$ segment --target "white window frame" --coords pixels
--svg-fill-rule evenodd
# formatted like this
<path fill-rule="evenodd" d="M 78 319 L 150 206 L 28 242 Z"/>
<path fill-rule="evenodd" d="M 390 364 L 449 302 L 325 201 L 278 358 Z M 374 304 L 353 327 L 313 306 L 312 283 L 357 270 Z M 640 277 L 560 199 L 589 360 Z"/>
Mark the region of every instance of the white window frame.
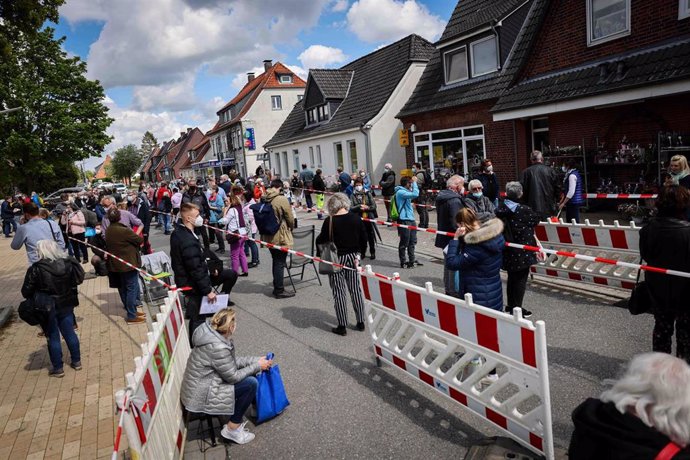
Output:
<path fill-rule="evenodd" d="M 273 95 L 272 94 L 271 99 L 272 110 L 282 110 L 282 99 L 280 95 Z"/>
<path fill-rule="evenodd" d="M 346 141 L 347 153 L 347 157 L 350 168 L 351 173 L 353 174 L 359 170 L 359 161 L 358 154 L 357 143 L 355 139 L 351 139 Z M 351 146 L 354 145 L 354 158 L 352 155 L 352 151 Z M 354 162 L 357 162 L 356 168 Z"/>
<path fill-rule="evenodd" d="M 316 151 L 317 167 L 320 168 L 322 167 L 322 157 L 320 144 L 316 146 Z"/>
<path fill-rule="evenodd" d="M 684 19 L 690 17 L 690 1 L 688 0 L 679 0 L 679 9 L 678 18 L 679 20 Z"/>
<path fill-rule="evenodd" d="M 292 76 L 290 75 L 280 75 L 280 80 L 278 81 L 282 84 L 289 84 L 293 82 Z"/>
<path fill-rule="evenodd" d="M 474 41 L 469 44 L 470 54 L 469 59 L 471 75 L 473 78 L 495 72 L 499 70 L 499 56 L 498 41 L 496 35 L 491 35 L 475 41 Z M 475 73 L 474 56 L 474 46 L 480 43 L 485 42 L 493 39 L 496 55 L 495 68 L 486 72 L 480 73 Z"/>
<path fill-rule="evenodd" d="M 347 159 L 345 149 L 343 146 L 343 143 L 339 141 L 340 142 L 334 142 L 333 145 L 333 150 L 335 167 L 338 168 L 337 167 L 341 166 L 341 165 L 338 160 L 338 151 L 337 146 L 340 146 L 341 150 L 342 157 L 342 167 L 345 168 L 347 163 Z"/>
<path fill-rule="evenodd" d="M 278 176 L 278 177 L 282 177 L 281 162 L 281 156 L 280 152 L 275 152 L 275 159 L 274 172 L 276 172 Z"/>
<path fill-rule="evenodd" d="M 484 158 L 487 157 L 486 130 L 484 124 L 475 125 L 461 126 L 447 129 L 421 132 L 415 132 L 415 137 L 423 135 L 428 135 L 428 140 L 420 141 L 413 140 L 413 149 L 415 157 L 415 162 L 422 162 L 418 155 L 418 146 L 424 147 L 428 147 L 428 163 L 431 169 L 429 172 L 435 179 L 435 174 L 433 157 L 434 153 L 434 144 L 452 141 L 462 141 L 463 157 L 463 170 L 462 174 L 467 177 L 470 170 L 468 163 L 466 141 L 482 140 L 484 151 Z M 464 135 L 464 130 L 482 128 L 482 135 L 463 136 L 439 140 L 433 140 L 433 134 L 438 133 L 461 130 Z M 455 174 L 460 174 L 457 170 Z"/>
<path fill-rule="evenodd" d="M 298 149 L 294 149 L 292 150 L 293 164 L 294 168 L 293 171 L 295 170 L 299 172 L 300 170 L 300 156 L 299 151 Z"/>
<path fill-rule="evenodd" d="M 548 117 L 537 117 L 539 118 L 534 118 L 530 121 L 532 146 L 532 150 L 540 150 L 541 152 L 541 146 L 539 146 L 535 145 L 535 138 L 534 134 L 536 133 L 545 132 L 549 132 L 549 126 L 548 126 L 544 128 L 535 128 L 534 126 L 534 122 L 540 120 L 547 120 L 548 122 Z"/>
<path fill-rule="evenodd" d="M 466 44 L 443 52 L 443 63 L 444 81 L 446 85 L 451 84 L 469 79 L 469 64 L 467 61 L 468 53 Z M 446 62 L 446 55 L 458 51 L 462 49 L 466 50 L 465 51 L 465 57 L 468 73 L 467 77 L 455 80 L 449 81 L 446 80 L 447 75 Z"/>
<path fill-rule="evenodd" d="M 586 12 L 587 16 L 586 20 L 587 26 L 587 47 L 593 46 L 627 36 L 631 34 L 631 0 L 624 0 L 626 3 L 626 29 L 620 32 L 596 39 L 592 39 L 593 26 L 592 22 L 593 6 L 593 0 L 586 0 Z"/>

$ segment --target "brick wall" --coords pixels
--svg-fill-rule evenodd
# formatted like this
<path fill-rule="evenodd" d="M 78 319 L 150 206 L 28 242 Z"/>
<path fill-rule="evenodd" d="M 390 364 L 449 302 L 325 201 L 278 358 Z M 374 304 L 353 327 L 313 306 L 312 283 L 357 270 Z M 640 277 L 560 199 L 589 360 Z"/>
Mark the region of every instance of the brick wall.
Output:
<path fill-rule="evenodd" d="M 586 0 L 552 0 L 549 10 L 522 76 L 526 78 L 543 73 L 574 66 L 593 60 L 639 48 L 643 48 L 671 38 L 690 33 L 690 18 L 678 20 L 679 1 L 673 0 L 631 0 L 631 35 L 589 47 L 587 43 Z"/>

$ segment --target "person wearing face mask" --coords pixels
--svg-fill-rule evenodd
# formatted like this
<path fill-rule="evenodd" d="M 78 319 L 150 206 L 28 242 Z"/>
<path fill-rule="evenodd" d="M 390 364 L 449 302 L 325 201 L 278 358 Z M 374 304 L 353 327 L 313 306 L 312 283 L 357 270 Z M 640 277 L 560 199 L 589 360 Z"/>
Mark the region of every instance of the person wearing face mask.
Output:
<path fill-rule="evenodd" d="M 520 178 L 520 182 L 523 187 L 523 202 L 540 215 L 541 220 L 544 221 L 554 214 L 555 207 L 555 203 L 559 190 L 559 183 L 556 171 L 552 168 L 543 164 L 543 157 L 542 152 L 536 150 L 531 153 L 532 165 L 523 171 Z"/>
<path fill-rule="evenodd" d="M 359 170 L 358 175 L 359 178 L 361 178 L 363 187 L 364 187 L 364 190 L 369 191 L 371 191 L 371 182 L 369 176 L 366 172 L 366 171 L 362 169 L 363 170 Z"/>
<path fill-rule="evenodd" d="M 120 223 L 131 229 L 135 227 L 137 228 L 136 233 L 140 235 L 143 233 L 144 227 L 143 223 L 137 216 L 126 210 L 120 210 Z M 117 208 L 117 203 L 112 196 L 104 196 L 101 200 L 101 204 L 106 214 L 102 217 L 101 224 L 101 229 L 103 233 L 106 233 L 110 223 L 107 213 L 107 211 L 113 208 Z"/>
<path fill-rule="evenodd" d="M 457 175 L 452 175 L 446 182 L 446 188 L 440 191 L 435 201 L 437 215 L 438 231 L 454 233 L 457 229 L 457 225 L 455 217 L 459 211 L 465 207 L 464 184 L 464 177 Z M 456 297 L 460 297 L 458 290 L 457 271 L 450 270 L 444 263 L 443 279 L 445 290 L 445 294 Z M 435 239 L 435 246 L 443 251 L 452 239 L 452 237 L 437 232 Z"/>
<path fill-rule="evenodd" d="M 482 183 L 484 196 L 486 196 L 496 208 L 498 205 L 498 199 L 500 191 L 500 188 L 497 176 L 494 172 L 491 159 L 485 158 L 481 164 L 481 173 L 476 177 Z"/>
<path fill-rule="evenodd" d="M 376 205 L 371 192 L 365 189 L 362 178 L 356 178 L 354 184 L 354 192 L 351 198 L 351 204 L 350 211 L 364 218 L 377 219 Z M 375 246 L 376 244 L 374 223 L 363 220 L 362 225 L 363 233 L 360 238 L 360 248 L 361 259 L 365 258 L 367 243 L 369 247 L 370 259 L 375 260 Z"/>
<path fill-rule="evenodd" d="M 213 315 L 200 315 L 200 308 L 203 296 L 207 296 L 210 302 L 215 302 L 216 295 L 212 288 L 212 284 L 208 265 L 197 234 L 195 230 L 203 226 L 204 220 L 200 213 L 200 209 L 196 204 L 187 202 L 182 204 L 180 208 L 180 218 L 173 231 L 170 238 L 170 250 L 171 264 L 177 285 L 192 288 L 188 291 L 183 291 L 187 318 L 189 318 L 189 331 L 190 343 L 196 328 L 205 322 L 206 318 Z"/>
<path fill-rule="evenodd" d="M 197 235 L 202 237 L 204 248 L 209 249 L 210 245 L 210 242 L 207 229 L 203 224 L 207 224 L 210 214 L 211 209 L 206 196 L 203 192 L 197 185 L 197 181 L 193 179 L 188 182 L 188 190 L 183 194 L 182 203 L 191 203 L 196 205 L 199 209 L 202 220 L 202 225 L 194 229 L 194 231 Z"/>
<path fill-rule="evenodd" d="M 584 202 L 583 193 L 584 195 L 583 180 L 577 168 L 577 163 L 571 159 L 566 166 L 566 172 L 563 185 L 563 190 L 565 191 L 562 195 L 559 205 L 559 211 L 566 207 L 566 222 L 570 222 L 574 221 L 579 224 L 579 211 Z"/>
<path fill-rule="evenodd" d="M 491 201 L 483 193 L 483 186 L 480 180 L 474 179 L 468 183 L 469 193 L 466 198 L 466 207 L 472 208 L 480 222 L 485 222 L 495 217 L 495 209 Z"/>
<path fill-rule="evenodd" d="M 144 254 L 149 254 L 152 252 L 149 240 L 150 225 L 152 220 L 152 213 L 150 212 L 150 208 L 147 202 L 140 197 L 142 196 L 133 191 L 127 196 L 128 211 L 132 214 L 139 218 L 142 223 L 143 229 L 141 233 L 144 239 L 143 249 Z"/>
<path fill-rule="evenodd" d="M 379 184 L 381 188 L 387 213 L 387 221 L 391 223 L 390 213 L 391 199 L 395 192 L 395 183 L 396 177 L 395 173 L 392 169 L 392 165 L 390 163 L 386 163 L 384 167 L 384 172 L 380 181 Z"/>
<path fill-rule="evenodd" d="M 424 228 L 428 228 L 429 217 L 427 205 L 428 195 L 427 191 L 431 186 L 431 177 L 427 171 L 423 167 L 420 163 L 414 163 L 412 169 L 412 173 L 418 179 L 417 184 L 420 191 L 419 197 L 415 201 L 416 206 L 415 207 L 419 216 L 419 227 Z"/>

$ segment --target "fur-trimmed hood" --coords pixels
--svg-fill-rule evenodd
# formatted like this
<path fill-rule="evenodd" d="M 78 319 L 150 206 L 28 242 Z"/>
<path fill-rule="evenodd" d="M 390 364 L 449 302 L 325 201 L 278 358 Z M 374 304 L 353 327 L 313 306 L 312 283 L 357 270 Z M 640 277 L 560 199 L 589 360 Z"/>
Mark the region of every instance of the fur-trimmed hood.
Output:
<path fill-rule="evenodd" d="M 464 236 L 464 240 L 465 244 L 479 244 L 490 240 L 503 233 L 504 226 L 502 221 L 497 218 L 493 218 L 484 223 L 480 228 L 472 232 L 468 233 Z"/>

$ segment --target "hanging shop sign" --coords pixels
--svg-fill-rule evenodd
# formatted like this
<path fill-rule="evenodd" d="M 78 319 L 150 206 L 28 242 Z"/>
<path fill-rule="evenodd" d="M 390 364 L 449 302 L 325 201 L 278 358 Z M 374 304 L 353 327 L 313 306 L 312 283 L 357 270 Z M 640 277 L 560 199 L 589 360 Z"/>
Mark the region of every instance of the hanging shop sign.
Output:
<path fill-rule="evenodd" d="M 245 130 L 244 137 L 245 138 L 244 145 L 248 150 L 255 150 L 256 148 L 255 139 L 254 128 L 248 128 Z"/>

